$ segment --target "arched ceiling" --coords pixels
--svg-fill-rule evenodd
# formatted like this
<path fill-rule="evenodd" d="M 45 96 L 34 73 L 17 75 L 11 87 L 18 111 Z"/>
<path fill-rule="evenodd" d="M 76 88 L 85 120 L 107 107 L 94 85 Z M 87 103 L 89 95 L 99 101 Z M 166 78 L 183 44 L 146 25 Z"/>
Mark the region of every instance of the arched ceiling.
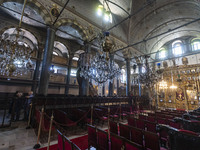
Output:
<path fill-rule="evenodd" d="M 198 37 L 200 36 L 199 31 L 200 31 L 199 26 L 200 22 L 196 22 L 180 28 L 173 30 L 175 28 L 190 22 L 196 19 L 200 18 L 200 2 L 197 0 L 123 0 L 106 0 L 106 2 L 102 0 L 70 0 L 67 6 L 68 10 L 74 13 L 95 26 L 108 29 L 111 27 L 113 27 L 110 31 L 113 35 L 129 45 L 134 43 L 141 42 L 134 45 L 133 48 L 141 52 L 145 53 L 150 53 L 158 50 L 163 45 L 167 42 L 184 36 L 189 36 Z M 98 5 L 104 3 L 105 7 L 110 9 L 113 17 L 113 22 L 109 24 L 103 23 L 102 18 L 97 17 L 96 13 L 96 9 Z M 43 17 L 36 11 L 29 6 L 27 6 L 25 10 L 25 14 L 30 16 L 41 21 L 45 22 Z M 83 39 L 78 31 L 70 26 L 64 25 L 60 25 L 58 29 L 64 30 L 68 33 Z M 23 5 L 19 3 L 9 2 L 4 2 L 3 5 L 16 10 L 20 11 Z M 73 39 L 75 38 L 57 31 L 57 35 L 64 38 L 69 39 Z M 23 21 L 27 23 L 36 26 L 40 25 L 33 22 L 25 17 Z M 121 56 L 115 56 L 115 58 L 119 59 L 123 56 L 122 51 L 116 53 Z M 14 17 L 18 19 L 21 17 L 8 11 L 6 12 L 10 13 Z M 57 0 L 61 3 L 58 4 L 65 4 L 68 0 Z M 133 14 L 130 17 L 129 14 Z M 39 1 L 42 3 L 43 0 Z M 55 0 L 50 1 L 56 2 Z M 155 38 L 151 37 L 158 36 Z M 64 5 L 59 5 L 62 7 Z M 129 16 L 128 20 L 126 18 Z M 121 23 L 118 25 L 119 21 Z M 153 38 L 150 40 L 148 39 Z"/>
<path fill-rule="evenodd" d="M 42 16 L 38 13 L 39 12 L 32 8 L 29 5 L 26 5 L 25 10 L 24 10 L 24 17 L 23 17 L 23 20 L 22 20 L 24 23 L 29 24 L 29 25 L 38 26 L 38 27 L 44 27 L 45 25 L 44 25 L 45 24 L 45 21 L 43 20 Z M 17 3 L 17 2 L 5 2 L 1 5 L 7 8 L 0 8 L 2 9 L 15 18 L 19 20 L 21 19 L 21 15 L 19 14 L 17 14 L 22 12 L 22 9 L 23 9 L 23 3 Z M 31 19 L 30 18 L 33 18 L 38 21 L 37 21 L 35 21 Z M 12 11 L 11 10 L 13 10 L 19 13 L 16 13 Z M 5 9 L 8 8 L 11 9 L 11 10 Z M 41 23 L 39 23 L 37 21 L 41 22 Z M 27 18 L 26 16 L 28 16 Z M 30 17 L 29 19 L 28 17 Z M 42 25 L 41 23 L 43 23 Z"/>
<path fill-rule="evenodd" d="M 140 44 L 133 46 L 137 49 L 144 52 L 144 53 L 148 53 L 156 51 L 163 45 L 167 42 L 177 38 L 180 38 L 184 36 L 200 36 L 199 31 L 199 24 L 200 22 L 196 22 L 182 27 L 175 30 L 172 29 L 176 29 L 175 28 L 185 24 L 199 18 L 200 14 L 200 3 L 199 1 L 191 0 L 157 0 L 156 2 L 149 7 L 145 9 L 139 14 L 131 18 L 130 34 L 130 43 L 136 43 L 136 42 L 144 40 L 144 42 Z M 148 40 L 148 39 L 158 35 L 161 35 L 157 37 L 150 40 Z M 166 33 L 162 35 L 165 31 Z"/>

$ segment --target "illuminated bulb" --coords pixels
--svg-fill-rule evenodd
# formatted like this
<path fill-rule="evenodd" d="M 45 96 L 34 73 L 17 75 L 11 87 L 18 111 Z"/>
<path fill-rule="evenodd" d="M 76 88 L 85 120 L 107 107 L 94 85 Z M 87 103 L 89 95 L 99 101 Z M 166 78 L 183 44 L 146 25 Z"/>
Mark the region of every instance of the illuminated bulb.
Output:
<path fill-rule="evenodd" d="M 175 89 L 178 87 L 172 84 L 170 87 L 170 88 Z"/>
<path fill-rule="evenodd" d="M 99 5 L 97 9 L 97 14 L 98 16 L 102 16 L 103 12 L 103 6 L 101 5 Z"/>
<path fill-rule="evenodd" d="M 110 20 L 110 12 L 108 11 L 106 11 L 104 15 L 104 20 L 107 22 L 111 21 Z"/>

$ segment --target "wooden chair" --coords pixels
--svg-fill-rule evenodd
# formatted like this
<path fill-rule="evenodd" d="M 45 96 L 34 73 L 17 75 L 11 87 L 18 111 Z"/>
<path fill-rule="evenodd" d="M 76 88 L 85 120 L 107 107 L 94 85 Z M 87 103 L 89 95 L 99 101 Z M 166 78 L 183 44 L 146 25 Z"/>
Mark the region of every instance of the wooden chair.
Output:
<path fill-rule="evenodd" d="M 140 145 L 140 146 L 144 146 L 143 143 L 143 130 L 133 127 L 131 127 L 131 141 Z"/>
<path fill-rule="evenodd" d="M 110 133 L 111 146 L 111 150 L 120 150 L 124 149 L 125 145 L 124 144 L 124 138 L 117 135 L 113 133 Z"/>
<path fill-rule="evenodd" d="M 130 133 L 130 127 L 126 125 L 124 125 L 120 123 L 119 122 L 120 136 L 121 136 L 129 140 L 130 140 L 130 135 L 131 131 Z"/>
<path fill-rule="evenodd" d="M 97 136 L 96 127 L 89 125 L 88 126 L 88 150 L 89 150 L 91 146 L 92 146 L 96 148 L 97 148 Z"/>
<path fill-rule="evenodd" d="M 97 132 L 98 142 L 97 140 L 98 146 L 98 150 L 109 150 L 109 144 L 108 133 L 102 130 L 98 129 L 97 128 Z"/>

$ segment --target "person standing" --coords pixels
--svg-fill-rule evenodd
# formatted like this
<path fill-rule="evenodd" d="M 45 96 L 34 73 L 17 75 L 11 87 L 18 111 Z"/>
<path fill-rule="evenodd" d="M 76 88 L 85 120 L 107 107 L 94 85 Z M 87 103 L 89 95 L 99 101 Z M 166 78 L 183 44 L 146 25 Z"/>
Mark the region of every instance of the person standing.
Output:
<path fill-rule="evenodd" d="M 20 91 L 16 91 L 13 98 L 12 98 L 10 102 L 9 109 L 7 117 L 8 119 L 10 117 L 14 109 L 13 108 L 15 103 L 15 99 L 16 99 L 19 92 Z"/>
<path fill-rule="evenodd" d="M 16 117 L 15 121 L 19 121 L 20 115 L 21 107 L 23 103 L 23 97 L 22 99 L 23 93 L 22 92 L 18 92 L 17 95 L 16 99 L 15 100 L 15 111 Z"/>
<path fill-rule="evenodd" d="M 25 97 L 26 99 L 25 98 L 24 111 L 24 120 L 28 120 L 30 108 L 30 104 L 32 103 L 33 93 L 33 91 L 29 91 L 28 94 L 29 95 Z"/>

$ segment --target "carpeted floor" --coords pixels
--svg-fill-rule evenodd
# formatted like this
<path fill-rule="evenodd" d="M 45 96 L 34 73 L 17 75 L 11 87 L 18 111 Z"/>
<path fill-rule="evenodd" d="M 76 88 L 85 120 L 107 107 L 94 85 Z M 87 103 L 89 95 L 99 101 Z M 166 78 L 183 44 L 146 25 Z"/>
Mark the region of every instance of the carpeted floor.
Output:
<path fill-rule="evenodd" d="M 75 144 L 82 150 L 84 150 L 88 148 L 88 135 L 85 135 L 80 137 L 70 140 Z"/>

